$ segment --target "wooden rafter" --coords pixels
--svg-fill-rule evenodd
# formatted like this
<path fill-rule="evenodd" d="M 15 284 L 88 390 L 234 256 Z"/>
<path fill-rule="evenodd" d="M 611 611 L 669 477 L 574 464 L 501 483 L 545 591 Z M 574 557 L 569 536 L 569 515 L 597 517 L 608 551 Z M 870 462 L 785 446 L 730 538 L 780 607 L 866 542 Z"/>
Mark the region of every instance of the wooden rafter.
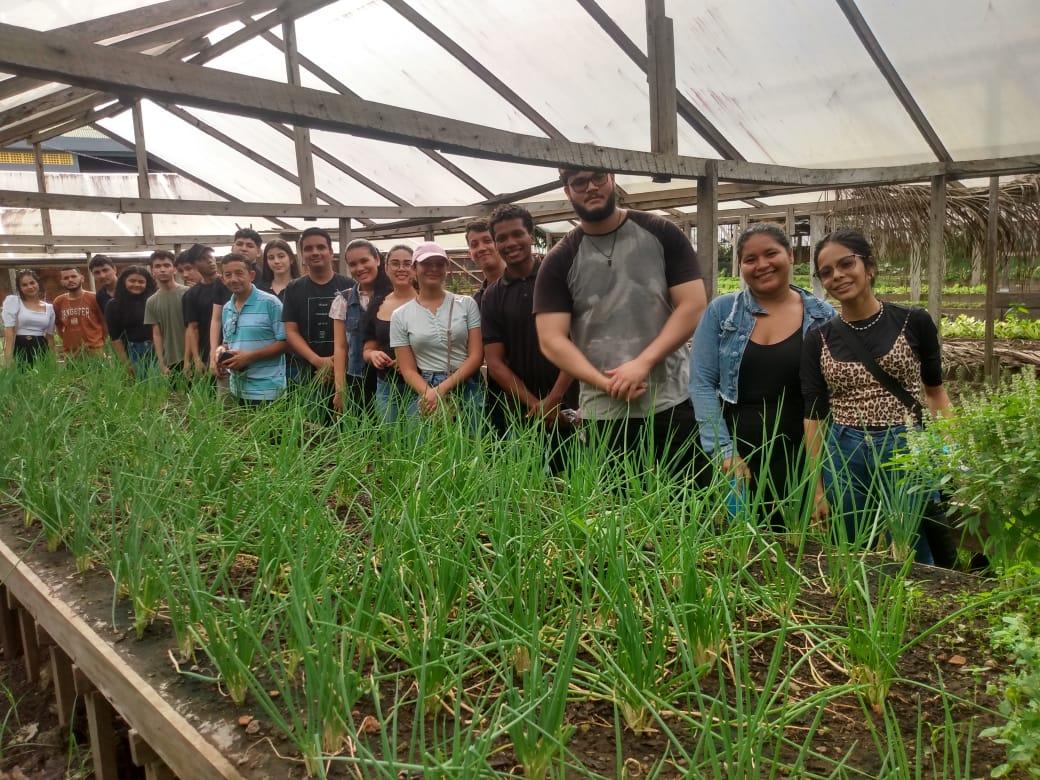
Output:
<path fill-rule="evenodd" d="M 889 85 L 932 151 L 941 162 L 952 162 L 952 158 L 900 76 L 856 4 L 855 0 L 835 0 L 871 58 Z"/>
<path fill-rule="evenodd" d="M 745 160 L 737 149 L 692 102 L 677 90 L 677 108 L 679 115 L 721 155 L 728 160 Z M 595 0 L 576 0 L 597 23 L 601 28 L 643 72 L 649 74 L 649 58 L 626 34 L 607 12 L 602 9 Z"/>
<path fill-rule="evenodd" d="M 490 88 L 517 110 L 549 137 L 562 140 L 566 137 L 534 108 L 454 40 L 429 21 L 420 13 L 411 8 L 405 0 L 384 0 L 384 2 L 440 46 L 486 84 Z"/>
<path fill-rule="evenodd" d="M 265 119 L 322 128 L 406 144 L 436 148 L 486 158 L 545 165 L 563 165 L 645 175 L 668 175 L 680 178 L 696 178 L 704 173 L 707 159 L 682 155 L 654 155 L 639 151 L 572 143 L 484 127 L 476 124 L 269 81 L 213 69 L 201 74 L 192 66 L 110 49 L 10 25 L 0 25 L 0 64 L 17 72 L 172 102 Z M 1025 155 L 1011 158 L 864 168 L 814 169 L 724 160 L 718 165 L 719 180 L 759 183 L 797 184 L 821 188 L 918 181 L 938 174 L 956 177 L 1025 172 L 1040 169 L 1040 155 Z"/>
<path fill-rule="evenodd" d="M 152 153 L 151 158 L 168 170 L 177 174 L 220 197 L 231 202 L 242 202 L 240 199 L 180 167 Z M 134 148 L 133 142 L 98 124 L 91 124 L 92 127 L 110 139 L 130 149 Z M 295 229 L 294 226 L 275 217 L 265 214 L 262 215 L 280 227 L 287 229 Z M 157 211 L 153 210 L 153 213 L 164 213 Z"/>
<path fill-rule="evenodd" d="M 473 177 L 442 155 L 431 149 L 420 148 L 419 151 L 453 175 L 475 191 L 485 197 L 493 197 L 493 193 Z M 325 83 L 340 94 L 360 99 L 360 96 L 327 71 L 302 54 L 299 57 L 300 66 Z M 260 35 L 264 40 L 284 52 L 284 42 L 271 31 L 266 31 Z M 368 177 L 359 178 L 361 172 L 356 172 L 357 175 L 349 174 L 369 187 Z M 373 187 L 374 191 L 379 192 L 393 202 L 397 202 L 397 196 L 389 197 L 379 190 Z"/>

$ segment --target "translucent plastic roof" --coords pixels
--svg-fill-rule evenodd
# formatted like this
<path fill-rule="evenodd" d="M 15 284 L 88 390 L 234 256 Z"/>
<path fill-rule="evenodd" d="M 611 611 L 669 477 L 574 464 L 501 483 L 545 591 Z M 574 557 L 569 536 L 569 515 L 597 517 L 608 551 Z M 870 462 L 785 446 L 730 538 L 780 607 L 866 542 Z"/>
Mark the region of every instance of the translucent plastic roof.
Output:
<path fill-rule="evenodd" d="M 405 0 L 406 4 L 502 82 L 541 118 L 538 123 L 433 38 L 383 0 L 339 0 L 295 20 L 300 53 L 361 98 L 521 133 L 546 136 L 545 126 L 569 140 L 640 150 L 651 147 L 647 75 L 578 0 Z M 805 167 L 894 165 L 938 159 L 834 0 L 668 0 L 665 10 L 674 21 L 677 89 L 745 160 Z M 954 160 L 1040 154 L 1040 3 L 1036 0 L 856 0 L 857 7 L 929 124 Z M 468 204 L 551 182 L 555 170 L 446 154 L 439 161 L 415 148 L 325 131 L 311 131 L 319 202 L 367 206 Z M 151 153 L 246 201 L 300 202 L 299 186 L 149 101 L 144 101 L 145 141 Z M 0 22 L 47 30 L 139 8 L 134 0 L 15 0 L 0 4 Z M 295 177 L 296 159 L 292 137 L 261 121 L 185 107 L 186 112 Z M 283 51 L 264 38 L 254 36 L 205 65 L 282 82 L 286 81 Z M 599 6 L 642 53 L 647 51 L 644 3 L 639 0 L 597 0 Z M 707 157 L 721 155 L 695 127 L 679 116 L 679 153 Z M 0 113 L 59 90 L 54 85 L 33 85 L 29 91 L 0 100 Z M 134 140 L 129 111 L 99 123 L 124 138 Z M 243 23 L 216 24 L 208 35 L 212 44 L 238 32 Z M 335 92 L 335 87 L 304 68 L 301 78 L 305 86 Z M 646 188 L 648 180 L 629 178 L 628 185 Z M 542 197 L 561 199 L 558 189 Z M 789 202 L 816 199 L 802 194 Z M 280 23 L 269 31 L 280 38 Z"/>

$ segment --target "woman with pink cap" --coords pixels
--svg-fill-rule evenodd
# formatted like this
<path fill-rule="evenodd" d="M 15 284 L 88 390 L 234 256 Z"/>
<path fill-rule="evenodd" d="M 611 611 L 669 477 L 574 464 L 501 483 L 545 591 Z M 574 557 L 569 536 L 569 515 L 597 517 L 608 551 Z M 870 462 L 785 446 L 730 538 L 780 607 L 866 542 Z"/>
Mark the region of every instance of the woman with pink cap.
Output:
<path fill-rule="evenodd" d="M 479 308 L 473 298 L 445 290 L 448 260 L 445 250 L 433 241 L 417 246 L 412 259 L 419 291 L 415 298 L 392 312 L 390 328 L 390 345 L 394 349 L 400 375 L 415 394 L 407 408 L 408 416 L 431 415 L 437 413 L 458 414 L 466 419 L 470 426 L 476 427 L 483 407 L 483 388 L 476 376 L 483 360 L 483 352 Z"/>

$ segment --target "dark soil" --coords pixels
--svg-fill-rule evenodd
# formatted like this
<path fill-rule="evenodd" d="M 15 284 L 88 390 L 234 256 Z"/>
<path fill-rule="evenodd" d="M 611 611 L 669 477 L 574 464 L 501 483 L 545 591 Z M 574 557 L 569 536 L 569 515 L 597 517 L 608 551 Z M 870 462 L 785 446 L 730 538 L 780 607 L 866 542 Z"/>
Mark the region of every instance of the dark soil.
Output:
<path fill-rule="evenodd" d="M 48 553 L 15 513 L 0 514 L 0 536 L 63 598 L 209 740 L 223 751 L 247 777 L 280 779 L 306 776 L 294 746 L 267 723 L 263 712 L 249 702 L 238 708 L 220 693 L 216 683 L 196 678 L 216 675 L 202 660 L 180 664 L 177 673 L 173 635 L 167 622 L 158 619 L 139 641 L 134 637 L 132 613 L 127 603 L 113 603 L 113 580 L 100 569 L 77 575 L 67 552 Z M 952 707 L 952 718 L 972 752 L 971 775 L 982 776 L 1004 761 L 1003 748 L 977 735 L 997 720 L 983 710 L 995 710 L 999 699 L 985 692 L 988 683 L 998 683 L 1003 661 L 989 655 L 988 616 L 976 610 L 963 620 L 954 621 L 905 653 L 897 670 L 901 678 L 888 693 L 912 764 L 918 722 L 924 720 L 924 745 L 929 746 L 933 728 L 944 724 L 942 697 L 928 688 L 944 689 L 965 701 Z M 11 689 L 18 706 L 4 733 L 2 771 L 20 766 L 26 777 L 62 777 L 77 748 L 70 752 L 68 735 L 57 732 L 50 689 L 28 688 L 19 664 L 0 664 L 0 683 Z M 616 754 L 614 705 L 600 701 L 578 701 L 568 707 L 567 719 L 575 728 L 567 750 L 591 771 L 606 776 L 643 777 L 667 755 L 668 740 L 655 730 L 636 735 L 625 728 L 621 735 L 621 755 Z M 810 771 L 833 772 L 826 758 L 846 756 L 847 763 L 868 777 L 880 769 L 870 724 L 884 733 L 884 723 L 851 694 L 831 701 L 811 742 L 816 757 L 805 768 Z M 976 576 L 916 566 L 912 572 L 922 591 L 915 615 L 915 634 L 950 614 L 974 595 L 990 588 Z M 791 687 L 790 699 L 801 699 L 830 686 L 848 683 L 846 672 L 817 662 L 814 675 L 806 665 Z M 791 610 L 805 622 L 837 620 L 833 599 L 820 588 L 804 593 Z M 363 729 L 366 716 L 376 716 L 371 702 L 365 702 L 353 713 L 360 740 L 379 756 L 379 736 Z M 11 731 L 31 721 L 39 724 L 38 748 L 8 747 Z M 253 586 L 256 563 L 245 558 L 232 566 L 230 581 L 244 592 Z M 765 640 L 747 651 L 760 662 L 752 666 L 755 685 L 765 687 L 764 674 L 773 646 Z M 519 772 L 508 742 L 503 740 L 490 760 L 494 770 Z M 413 706 L 404 705 L 397 712 L 400 743 L 406 744 L 412 732 Z M 784 653 L 793 665 L 803 653 L 806 637 L 795 632 L 786 638 Z M 923 777 L 942 776 L 942 755 L 923 757 Z M 815 714 L 787 727 L 787 737 L 800 744 Z M 807 555 L 804 567 L 806 576 L 818 582 L 822 565 L 814 555 Z M 699 682 L 706 697 L 719 695 L 719 681 L 710 674 Z M 381 709 L 385 715 L 399 692 L 388 687 L 381 690 Z M 680 777 L 684 773 L 666 757 L 660 777 Z M 343 764 L 336 764 L 331 776 L 353 776 Z M 352 507 L 340 515 L 348 526 L 355 525 Z M 747 574 L 762 583 L 767 573 L 753 568 Z M 243 716 L 252 716 L 259 725 L 245 729 Z M 6 715 L 7 700 L 0 702 L 0 723 Z M 763 614 L 759 628 L 769 628 L 770 617 Z"/>

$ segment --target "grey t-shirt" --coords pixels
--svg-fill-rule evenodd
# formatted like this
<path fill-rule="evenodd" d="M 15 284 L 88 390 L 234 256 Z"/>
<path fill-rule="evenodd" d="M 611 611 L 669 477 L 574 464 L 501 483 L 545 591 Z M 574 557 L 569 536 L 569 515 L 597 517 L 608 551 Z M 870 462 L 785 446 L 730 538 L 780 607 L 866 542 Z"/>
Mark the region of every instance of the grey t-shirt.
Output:
<path fill-rule="evenodd" d="M 147 299 L 145 304 L 144 325 L 159 325 L 162 333 L 165 365 L 170 366 L 181 363 L 184 357 L 185 325 L 182 306 L 182 298 L 189 288 L 179 285 L 169 290 L 160 289 Z"/>
<path fill-rule="evenodd" d="M 669 221 L 649 213 L 630 210 L 621 225 L 611 234 L 592 236 L 577 228 L 552 248 L 542 264 L 535 286 L 534 313 L 571 313 L 571 339 L 594 366 L 603 372 L 635 358 L 659 335 L 674 308 L 669 292 L 671 287 L 702 278 L 695 251 L 682 231 Z M 631 403 L 616 400 L 595 387 L 580 383 L 580 406 L 587 419 L 618 419 L 626 417 L 645 417 L 688 401 L 689 349 L 685 344 L 651 370 L 647 392 Z"/>
<path fill-rule="evenodd" d="M 450 370 L 455 371 L 467 357 L 469 331 L 480 327 L 480 317 L 478 305 L 472 297 L 447 293 L 436 314 L 412 300 L 393 311 L 390 323 L 390 347 L 408 346 L 412 349 L 419 370 L 440 373 L 447 372 L 449 367 L 448 344 L 448 326 L 450 313 L 451 345 Z"/>

